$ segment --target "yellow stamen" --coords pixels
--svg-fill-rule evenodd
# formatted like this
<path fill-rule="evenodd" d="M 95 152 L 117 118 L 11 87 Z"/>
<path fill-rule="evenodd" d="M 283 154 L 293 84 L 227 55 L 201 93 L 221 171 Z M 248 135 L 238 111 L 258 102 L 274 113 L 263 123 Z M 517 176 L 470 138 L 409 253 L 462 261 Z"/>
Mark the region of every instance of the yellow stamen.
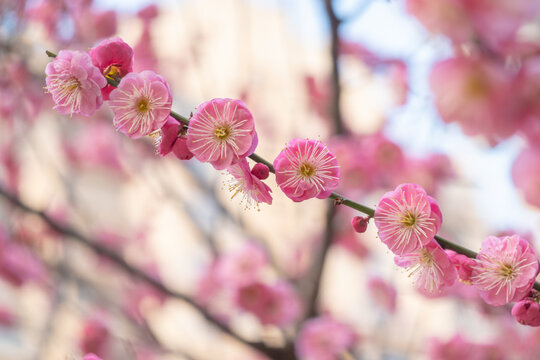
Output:
<path fill-rule="evenodd" d="M 315 171 L 314 167 L 310 164 L 306 163 L 304 163 L 300 166 L 299 170 L 301 175 L 306 178 L 312 177 L 314 175 Z"/>
<path fill-rule="evenodd" d="M 228 138 L 230 131 L 229 133 L 229 128 L 226 126 L 221 126 L 216 128 L 214 134 L 217 139 L 221 140 L 225 140 Z"/>

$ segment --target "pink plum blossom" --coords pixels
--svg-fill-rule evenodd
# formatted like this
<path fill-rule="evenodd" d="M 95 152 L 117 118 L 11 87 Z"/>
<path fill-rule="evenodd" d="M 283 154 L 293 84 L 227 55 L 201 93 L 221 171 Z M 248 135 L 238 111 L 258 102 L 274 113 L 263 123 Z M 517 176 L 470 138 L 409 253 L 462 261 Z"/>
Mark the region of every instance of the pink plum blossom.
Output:
<path fill-rule="evenodd" d="M 292 286 L 286 282 L 279 282 L 269 287 L 270 292 L 270 296 L 266 297 L 263 306 L 259 307 L 260 311 L 255 313 L 255 314 L 262 324 L 269 324 L 283 327 L 288 326 L 295 322 L 300 315 L 302 308 L 298 296 Z"/>
<path fill-rule="evenodd" d="M 299 358 L 305 360 L 333 360 L 338 359 L 343 352 L 354 345 L 358 337 L 352 328 L 348 325 L 327 316 L 307 320 L 303 325 L 299 333 L 295 343 L 296 347 L 296 352 Z"/>
<path fill-rule="evenodd" d="M 472 282 L 471 278 L 472 276 L 473 269 L 476 264 L 475 260 L 468 257 L 462 254 L 457 253 L 454 251 L 446 249 L 445 251 L 449 256 L 451 261 L 454 265 L 457 271 L 458 276 L 460 281 L 464 282 L 466 284 L 470 285 Z"/>
<path fill-rule="evenodd" d="M 512 75 L 499 63 L 483 58 L 468 58 L 460 57 L 445 60 L 435 64 L 430 75 L 430 84 L 435 96 L 435 104 L 443 120 L 448 123 L 453 122 L 458 122 L 466 135 L 476 135 L 481 134 L 486 136 L 493 144 L 514 134 L 520 126 L 520 121 L 516 118 L 507 93 L 514 92 Z"/>
<path fill-rule="evenodd" d="M 531 326 L 536 327 L 540 326 L 540 306 L 537 302 L 532 299 L 526 299 L 519 301 L 513 306 L 512 310 L 512 314 L 519 323 L 523 325 L 527 325 Z"/>
<path fill-rule="evenodd" d="M 54 108 L 63 114 L 70 114 L 79 113 L 90 117 L 103 103 L 101 89 L 107 85 L 107 82 L 97 67 L 94 66 L 89 55 L 79 51 L 61 50 L 53 61 L 47 64 L 45 72 L 47 76 L 46 81 L 47 89 L 56 104 Z"/>
<path fill-rule="evenodd" d="M 231 199 L 241 193 L 241 203 L 244 203 L 246 208 L 254 206 L 258 207 L 259 203 L 263 202 L 268 204 L 272 204 L 271 190 L 269 186 L 264 183 L 256 176 L 250 172 L 249 165 L 245 158 L 239 162 L 228 167 L 227 170 L 232 176 L 228 186 L 229 191 L 233 193 Z"/>
<path fill-rule="evenodd" d="M 435 1 L 429 0 L 407 0 L 406 7 L 408 13 L 414 16 L 431 32 L 443 34 L 458 42 L 466 42 L 473 39 L 474 33 L 474 28 L 471 22 L 470 15 L 463 1 L 459 0 L 439 0 Z"/>
<path fill-rule="evenodd" d="M 262 324 L 270 324 L 280 326 L 287 326 L 296 320 L 300 313 L 300 303 L 296 294 L 290 285 L 284 282 L 279 283 L 272 285 L 267 285 L 258 281 L 256 281 L 237 288 L 235 299 L 237 305 L 242 309 L 251 313 L 257 317 Z"/>
<path fill-rule="evenodd" d="M 404 254 L 400 256 L 396 256 L 394 260 L 398 266 L 406 268 L 410 271 L 410 276 L 416 275 L 415 284 L 418 290 L 423 294 L 428 296 L 437 295 L 454 284 L 457 277 L 456 270 L 449 257 L 436 241 L 433 240 L 421 248 L 419 248 L 412 252 Z"/>
<path fill-rule="evenodd" d="M 255 130 L 253 117 L 242 100 L 224 99 L 217 98 L 201 104 L 191 118 L 187 135 L 187 144 L 189 149 L 199 161 L 208 162 L 219 170 L 227 168 L 253 153 L 258 143 L 258 138 Z"/>
<path fill-rule="evenodd" d="M 442 221 L 442 215 L 436 201 L 428 195 L 419 185 L 413 184 L 401 184 L 393 191 L 387 192 L 382 198 L 376 208 L 374 217 L 375 223 L 378 229 L 378 234 L 381 241 L 387 245 L 391 251 L 398 255 L 401 255 L 413 252 L 430 243 L 440 228 Z"/>
<path fill-rule="evenodd" d="M 340 173 L 336 157 L 330 151 L 325 144 L 317 140 L 299 139 L 293 139 L 287 145 L 285 149 L 281 151 L 274 161 L 273 165 L 275 169 L 276 181 L 286 196 L 297 202 L 309 199 L 315 197 L 322 199 L 328 198 L 333 191 L 338 185 Z"/>
<path fill-rule="evenodd" d="M 96 46 L 88 51 L 94 65 L 99 68 L 103 75 L 114 80 L 119 81 L 123 77 L 132 71 L 133 65 L 133 52 L 132 48 L 118 37 L 114 37 L 103 40 Z M 108 100 L 110 92 L 115 88 L 110 85 L 108 85 L 102 89 L 103 100 Z"/>
<path fill-rule="evenodd" d="M 114 113 L 114 124 L 117 129 L 132 138 L 139 138 L 149 134 L 161 128 L 166 122 L 170 113 L 172 104 L 172 97 L 168 83 L 159 75 L 150 70 L 139 73 L 130 73 L 123 77 L 118 87 L 110 93 L 110 100 L 109 104 Z"/>
<path fill-rule="evenodd" d="M 159 137 L 155 140 L 155 144 L 157 147 L 157 153 L 164 156 L 172 152 L 179 160 L 187 160 L 192 159 L 193 155 L 187 146 L 187 136 L 186 138 L 187 129 L 185 125 L 181 124 L 176 120 L 170 116 L 169 116 L 166 123 L 163 126 L 157 135 Z"/>
<path fill-rule="evenodd" d="M 526 147 L 517 157 L 512 168 L 512 178 L 516 186 L 522 194 L 526 202 L 540 208 L 540 146 Z"/>
<path fill-rule="evenodd" d="M 390 284 L 380 277 L 374 276 L 368 279 L 367 287 L 373 301 L 376 305 L 381 307 L 389 313 L 392 314 L 396 311 L 396 303 L 397 293 L 395 287 Z"/>
<path fill-rule="evenodd" d="M 238 286 L 252 282 L 257 279 L 264 267 L 268 265 L 268 259 L 266 253 L 257 243 L 251 242 L 246 242 L 237 250 L 224 254 L 220 259 L 218 266 L 218 271 L 224 282 Z"/>
<path fill-rule="evenodd" d="M 533 249 L 529 243 L 517 235 L 501 237 L 490 236 L 483 240 L 481 249 L 477 256 L 477 265 L 473 268 L 472 279 L 473 284 L 479 292 L 482 299 L 491 305 L 498 306 L 523 299 L 531 290 L 539 270 L 539 262 Z"/>

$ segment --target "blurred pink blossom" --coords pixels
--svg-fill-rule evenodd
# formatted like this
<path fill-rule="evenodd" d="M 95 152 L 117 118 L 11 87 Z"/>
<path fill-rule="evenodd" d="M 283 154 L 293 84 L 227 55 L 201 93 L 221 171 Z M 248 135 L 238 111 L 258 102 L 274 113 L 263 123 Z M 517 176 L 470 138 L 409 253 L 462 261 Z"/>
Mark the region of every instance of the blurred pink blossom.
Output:
<path fill-rule="evenodd" d="M 367 287 L 370 295 L 374 303 L 382 308 L 392 315 L 396 309 L 396 303 L 397 293 L 395 287 L 380 277 L 376 276 L 373 276 L 368 279 Z"/>
<path fill-rule="evenodd" d="M 322 317 L 314 318 L 309 320 L 304 323 L 295 341 L 297 354 L 300 359 L 313 360 L 336 360 L 344 351 L 353 346 L 359 338 L 351 327 L 328 316 Z"/>

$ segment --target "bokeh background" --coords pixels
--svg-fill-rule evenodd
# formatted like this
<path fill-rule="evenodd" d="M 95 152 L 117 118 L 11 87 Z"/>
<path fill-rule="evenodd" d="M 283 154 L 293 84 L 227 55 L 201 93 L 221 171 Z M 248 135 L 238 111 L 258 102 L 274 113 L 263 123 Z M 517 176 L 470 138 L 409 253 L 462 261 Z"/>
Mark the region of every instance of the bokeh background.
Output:
<path fill-rule="evenodd" d="M 241 98 L 253 113 L 259 137 L 258 154 L 271 161 L 293 137 L 317 138 L 328 143 L 339 158 L 344 176 L 338 192 L 373 207 L 383 193 L 403 182 L 418 182 L 438 201 L 443 213 L 443 236 L 477 251 L 486 235 L 516 231 L 535 243 L 540 231 L 539 208 L 527 204 L 511 179 L 512 164 L 528 142 L 518 134 L 495 144 L 482 136 L 466 136 L 458 124 L 443 122 L 436 109 L 428 77 L 435 62 L 453 56 L 455 48 L 447 36 L 430 33 L 405 10 L 405 1 L 361 0 L 335 0 L 332 8 L 339 20 L 340 50 L 338 56 L 341 129 L 337 128 L 333 109 L 332 38 L 328 11 L 323 0 L 70 1 L 5 1 L 0 1 L 0 184 L 3 190 L 57 223 L 81 233 L 90 244 L 49 228 L 41 216 L 0 198 L 0 359 L 79 359 L 89 350 L 100 351 L 103 359 L 259 359 L 262 355 L 224 332 L 192 305 L 197 303 L 247 341 L 278 347 L 293 341 L 305 315 L 284 328 L 262 324 L 256 316 L 236 308 L 225 283 L 203 284 L 213 263 L 254 243 L 264 248 L 270 260 L 261 276 L 267 283 L 283 278 L 291 283 L 304 310 L 316 297 L 316 313 L 329 315 L 353 327 L 359 339 L 342 359 L 457 359 L 459 355 L 438 356 L 435 349 L 459 334 L 468 347 L 477 346 L 493 349 L 493 358 L 535 358 L 532 348 L 538 332 L 518 325 L 509 315 L 509 309 L 485 306 L 465 284 L 443 297 L 428 298 L 418 293 L 408 272 L 394 265 L 392 254 L 378 241 L 373 223 L 365 234 L 354 234 L 349 222 L 355 212 L 318 199 L 295 203 L 282 194 L 271 177 L 267 182 L 273 191 L 273 204 L 247 210 L 227 189 L 228 175 L 201 163 L 156 155 L 151 139 L 132 140 L 112 128 L 112 111 L 105 105 L 92 118 L 59 115 L 45 89 L 46 50 L 77 49 L 86 51 L 103 38 L 118 35 L 135 49 L 135 71 L 151 69 L 166 77 L 174 96 L 173 110 L 188 116 L 200 103 L 215 97 Z M 108 248 L 133 267 L 141 269 L 190 300 L 164 295 L 95 249 L 94 242 Z M 527 24 L 540 44 L 539 17 Z M 320 288 L 313 294 L 321 266 Z M 526 352 L 515 350 L 524 344 L 531 347 Z M 386 286 L 370 286 L 376 279 Z M 205 290 L 211 299 L 200 300 Z"/>

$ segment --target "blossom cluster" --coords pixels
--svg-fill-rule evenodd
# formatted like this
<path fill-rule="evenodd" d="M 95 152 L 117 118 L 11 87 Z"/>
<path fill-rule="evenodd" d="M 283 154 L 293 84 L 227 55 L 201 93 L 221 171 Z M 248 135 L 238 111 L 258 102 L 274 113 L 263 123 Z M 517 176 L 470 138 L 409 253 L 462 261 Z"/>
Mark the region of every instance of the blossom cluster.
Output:
<path fill-rule="evenodd" d="M 158 155 L 165 156 L 171 153 L 181 160 L 195 159 L 210 164 L 217 170 L 224 170 L 230 174 L 229 189 L 235 198 L 239 193 L 246 206 L 272 203 L 271 188 L 265 183 L 270 171 L 275 172 L 276 183 L 285 195 L 296 202 L 314 198 L 324 199 L 330 197 L 338 185 L 341 173 L 337 158 L 322 141 L 298 138 L 290 140 L 272 163 L 260 160 L 251 168 L 247 158 L 253 155 L 259 141 L 253 116 L 243 101 L 229 98 L 215 98 L 200 104 L 188 120 L 172 112 L 172 94 L 166 79 L 152 71 L 133 72 L 133 50 L 118 37 L 102 41 L 88 52 L 62 50 L 46 68 L 47 88 L 61 113 L 91 115 L 106 101 L 114 114 L 113 123 L 116 129 L 131 138 L 153 137 Z M 436 238 L 442 224 L 442 213 L 436 201 L 417 183 L 402 183 L 382 197 L 373 215 L 379 238 L 395 255 L 395 263 L 415 274 L 417 290 L 429 296 L 442 294 L 459 280 L 474 287 L 487 303 L 496 306 L 518 301 L 513 313 L 521 323 L 540 326 L 537 296 L 531 292 L 540 267 L 532 246 L 519 236 L 487 237 L 475 259 L 444 249 Z M 209 268 L 200 285 L 199 300 L 221 316 L 226 316 L 215 303 L 220 299 L 242 311 L 252 314 L 264 325 L 290 326 L 299 318 L 301 305 L 289 283 L 268 280 L 260 274 L 269 263 L 263 251 L 256 246 L 250 245 L 240 251 L 218 258 Z M 404 167 L 405 159 L 398 146 L 378 134 L 364 140 L 367 157 L 390 178 L 396 174 L 396 169 Z M 338 153 L 349 154 L 347 176 L 367 165 L 358 159 L 357 153 L 338 148 Z M 392 290 L 373 282 L 372 287 L 381 290 L 389 299 L 387 309 L 394 309 Z M 369 219 L 355 217 L 352 223 L 356 232 L 365 232 Z M 441 178 L 452 176 L 440 166 L 430 172 Z M 336 339 L 336 348 L 350 346 L 349 336 Z"/>
<path fill-rule="evenodd" d="M 457 279 L 474 287 L 482 299 L 490 305 L 499 306 L 518 301 L 512 312 L 520 323 L 539 327 L 540 308 L 531 291 L 540 269 L 539 262 L 532 246 L 528 241 L 516 235 L 498 237 L 490 236 L 484 240 L 480 251 L 474 259 L 450 250 L 444 250 L 434 237 L 442 225 L 442 214 L 435 200 L 426 193 L 424 189 L 415 184 L 401 184 L 395 190 L 384 194 L 375 211 L 374 218 L 379 238 L 395 255 L 395 263 L 399 266 L 409 269 L 412 275 L 416 275 L 416 285 L 419 291 L 427 295 L 441 294 L 452 286 Z"/>
<path fill-rule="evenodd" d="M 262 203 L 272 204 L 271 188 L 262 181 L 268 177 L 269 165 L 257 164 L 251 169 L 246 158 L 255 152 L 258 142 L 253 116 L 243 101 L 218 97 L 200 104 L 186 124 L 171 115 L 172 97 L 170 87 L 164 78 L 152 71 L 133 72 L 133 50 L 118 37 L 103 40 L 87 53 L 78 51 L 62 50 L 46 68 L 47 88 L 56 104 L 55 108 L 64 114 L 79 114 L 90 116 L 106 101 L 114 114 L 113 124 L 117 130 L 134 139 L 149 136 L 154 138 L 157 153 L 163 156 L 172 153 L 181 160 L 195 159 L 211 164 L 215 169 L 227 171 L 232 177 L 229 188 L 235 197 L 240 191 L 243 195 L 242 200 L 248 207 Z M 339 183 L 339 168 L 336 157 L 331 153 L 327 146 L 318 140 L 293 139 L 276 158 L 274 162 L 277 183 L 283 192 L 294 201 L 301 201 L 315 197 L 327 199 Z"/>

